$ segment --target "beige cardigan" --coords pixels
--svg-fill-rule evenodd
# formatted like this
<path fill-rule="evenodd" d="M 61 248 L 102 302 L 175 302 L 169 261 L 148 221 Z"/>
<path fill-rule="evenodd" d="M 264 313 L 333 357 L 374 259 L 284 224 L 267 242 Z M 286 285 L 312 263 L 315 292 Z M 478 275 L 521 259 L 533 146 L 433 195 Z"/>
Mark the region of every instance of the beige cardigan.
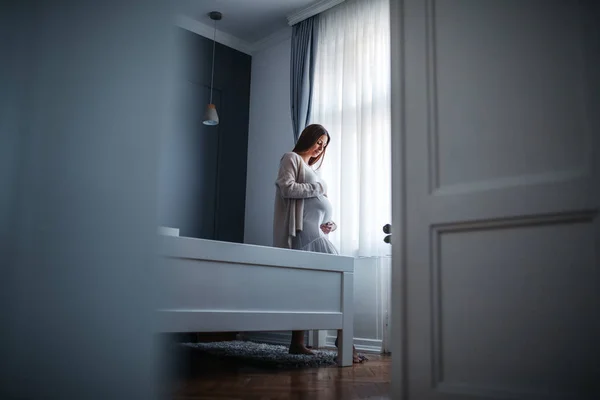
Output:
<path fill-rule="evenodd" d="M 302 231 L 303 225 L 304 199 L 322 195 L 326 195 L 326 186 L 319 184 L 304 183 L 305 179 L 305 168 L 308 168 L 306 164 L 298 154 L 291 152 L 283 155 L 280 162 L 280 166 L 278 176 L 276 182 L 276 190 L 273 227 L 273 246 L 281 248 L 292 248 L 292 238 L 296 236 L 296 231 Z"/>

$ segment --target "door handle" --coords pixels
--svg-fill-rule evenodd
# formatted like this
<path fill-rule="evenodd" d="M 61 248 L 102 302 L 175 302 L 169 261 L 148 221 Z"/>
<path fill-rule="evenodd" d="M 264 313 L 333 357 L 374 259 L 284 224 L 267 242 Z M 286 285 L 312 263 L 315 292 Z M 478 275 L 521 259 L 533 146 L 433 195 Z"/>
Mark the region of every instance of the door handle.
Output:
<path fill-rule="evenodd" d="M 387 224 L 383 226 L 383 231 L 386 235 L 383 240 L 384 240 L 385 243 L 391 244 L 391 231 L 392 233 L 391 227 L 392 229 L 391 224 Z"/>

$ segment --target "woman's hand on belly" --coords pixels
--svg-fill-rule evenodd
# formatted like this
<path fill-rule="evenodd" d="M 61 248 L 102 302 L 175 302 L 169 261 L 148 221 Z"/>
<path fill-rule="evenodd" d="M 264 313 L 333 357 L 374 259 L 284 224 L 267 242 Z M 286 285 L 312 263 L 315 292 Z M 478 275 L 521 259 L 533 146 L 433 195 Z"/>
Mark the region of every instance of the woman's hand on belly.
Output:
<path fill-rule="evenodd" d="M 326 223 L 321 225 L 320 227 L 323 233 L 327 235 L 328 234 L 333 230 L 333 228 L 334 224 L 332 222 L 328 222 Z"/>

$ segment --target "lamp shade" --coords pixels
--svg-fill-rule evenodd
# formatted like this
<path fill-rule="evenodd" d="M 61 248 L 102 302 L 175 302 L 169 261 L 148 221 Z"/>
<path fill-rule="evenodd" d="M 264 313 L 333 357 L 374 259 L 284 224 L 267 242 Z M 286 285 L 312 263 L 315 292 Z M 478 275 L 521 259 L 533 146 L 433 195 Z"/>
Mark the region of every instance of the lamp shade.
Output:
<path fill-rule="evenodd" d="M 203 122 L 204 126 L 205 125 L 213 126 L 218 125 L 219 121 L 218 113 L 214 104 L 208 104 Z"/>

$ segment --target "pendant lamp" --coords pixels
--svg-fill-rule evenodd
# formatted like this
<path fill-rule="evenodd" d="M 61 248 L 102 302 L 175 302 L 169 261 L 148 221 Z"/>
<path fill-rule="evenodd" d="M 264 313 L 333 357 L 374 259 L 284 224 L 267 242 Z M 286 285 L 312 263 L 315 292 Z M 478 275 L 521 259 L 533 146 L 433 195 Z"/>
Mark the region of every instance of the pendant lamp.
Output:
<path fill-rule="evenodd" d="M 207 106 L 203 122 L 203 125 L 214 126 L 219 124 L 219 119 L 217 111 L 215 106 L 212 102 L 212 97 L 214 78 L 214 64 L 215 56 L 216 34 L 216 22 L 222 19 L 222 13 L 215 11 L 209 13 L 209 17 L 214 21 L 214 30 L 213 47 L 212 66 L 211 79 L 210 100 Z"/>

